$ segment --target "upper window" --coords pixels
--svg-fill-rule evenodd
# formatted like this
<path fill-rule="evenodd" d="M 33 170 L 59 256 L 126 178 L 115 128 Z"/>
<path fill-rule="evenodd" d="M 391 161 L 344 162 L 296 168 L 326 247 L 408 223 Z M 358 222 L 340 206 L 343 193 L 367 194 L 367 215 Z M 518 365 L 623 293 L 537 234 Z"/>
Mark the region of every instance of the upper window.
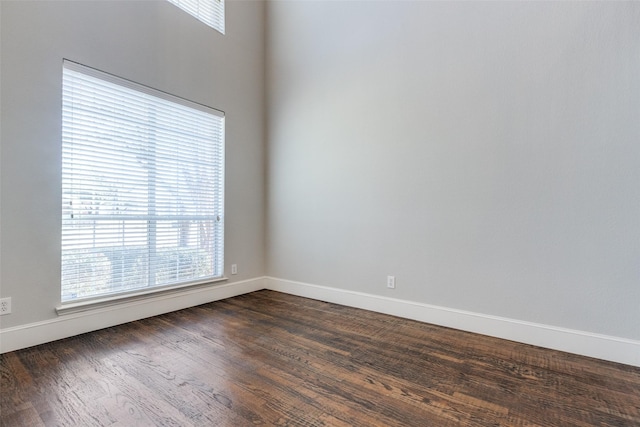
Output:
<path fill-rule="evenodd" d="M 63 68 L 61 296 L 63 302 L 155 288 L 210 281 L 223 276 L 224 124 L 224 115 L 219 111 L 65 60 Z"/>
<path fill-rule="evenodd" d="M 225 7 L 224 0 L 168 0 L 172 3 L 198 19 L 223 34 L 225 33 Z"/>

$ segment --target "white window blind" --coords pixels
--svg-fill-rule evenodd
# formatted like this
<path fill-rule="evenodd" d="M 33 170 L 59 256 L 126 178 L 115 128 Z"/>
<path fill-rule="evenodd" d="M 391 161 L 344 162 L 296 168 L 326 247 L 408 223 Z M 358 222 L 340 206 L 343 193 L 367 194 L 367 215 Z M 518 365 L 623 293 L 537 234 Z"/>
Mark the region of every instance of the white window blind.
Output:
<path fill-rule="evenodd" d="M 172 3 L 211 27 L 223 34 L 225 34 L 225 5 L 224 0 L 168 0 Z"/>
<path fill-rule="evenodd" d="M 62 215 L 61 296 L 63 302 L 175 285 L 202 282 L 223 276 L 224 126 L 224 114 L 219 111 L 65 60 L 63 70 L 62 164 Z"/>

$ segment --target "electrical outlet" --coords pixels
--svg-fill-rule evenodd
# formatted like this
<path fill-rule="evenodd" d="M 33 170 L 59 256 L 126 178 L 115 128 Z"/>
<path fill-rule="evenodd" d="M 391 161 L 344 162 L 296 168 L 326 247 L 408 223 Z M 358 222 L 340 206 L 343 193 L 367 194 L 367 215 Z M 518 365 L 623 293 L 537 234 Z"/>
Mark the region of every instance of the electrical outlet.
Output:
<path fill-rule="evenodd" d="M 11 312 L 11 299 L 9 296 L 8 298 L 4 298 L 0 299 L 0 315 L 4 315 L 12 313 Z"/>
<path fill-rule="evenodd" d="M 387 279 L 387 287 L 391 289 L 395 289 L 395 276 L 388 276 Z"/>
<path fill-rule="evenodd" d="M 231 267 L 231 274 L 233 275 L 237 274 L 238 270 L 237 268 L 237 264 L 232 264 Z"/>

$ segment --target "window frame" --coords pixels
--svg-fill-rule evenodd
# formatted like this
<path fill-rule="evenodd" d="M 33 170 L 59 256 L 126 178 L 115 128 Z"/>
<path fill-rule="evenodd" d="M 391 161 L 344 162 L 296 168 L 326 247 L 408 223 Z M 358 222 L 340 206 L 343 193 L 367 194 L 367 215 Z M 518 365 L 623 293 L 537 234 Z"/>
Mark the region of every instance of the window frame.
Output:
<path fill-rule="evenodd" d="M 215 231 L 212 240 L 212 275 L 179 282 L 141 287 L 113 292 L 96 294 L 89 296 L 63 299 L 63 287 L 61 282 L 60 292 L 61 304 L 57 308 L 58 314 L 63 314 L 80 310 L 90 306 L 110 305 L 126 299 L 130 300 L 166 292 L 175 291 L 190 287 L 201 286 L 225 280 L 224 271 L 224 216 L 225 162 L 224 158 L 225 146 L 225 115 L 223 111 L 190 101 L 144 85 L 65 59 L 63 63 L 63 76 L 66 70 L 82 74 L 86 76 L 116 85 L 127 90 L 160 99 L 160 100 L 210 114 L 218 118 L 221 136 L 211 143 L 219 144 L 215 149 L 217 161 L 212 168 L 216 176 L 209 178 L 218 180 L 220 189 L 215 192 L 216 211 L 208 216 L 213 217 Z M 163 215 L 154 215 L 156 212 L 147 212 L 147 216 L 154 216 L 158 222 Z M 63 210 L 65 210 L 64 191 L 64 182 L 62 182 L 63 190 L 62 198 Z M 63 258 L 64 238 L 61 242 L 61 263 Z M 62 127 L 63 138 L 67 131 L 63 122 Z M 62 140 L 64 154 L 66 141 Z M 64 164 L 62 179 L 65 179 Z M 63 80 L 63 91 L 67 88 Z M 148 240 L 146 248 L 152 244 Z M 148 219 L 148 224 L 155 220 Z M 62 115 L 64 121 L 64 107 Z M 150 272 L 151 278 L 151 267 L 148 267 Z M 112 271 L 109 277 L 113 277 Z M 66 220 L 63 215 L 62 221 Z M 123 242 L 122 248 L 126 247 Z M 126 221 L 132 220 L 128 217 Z"/>

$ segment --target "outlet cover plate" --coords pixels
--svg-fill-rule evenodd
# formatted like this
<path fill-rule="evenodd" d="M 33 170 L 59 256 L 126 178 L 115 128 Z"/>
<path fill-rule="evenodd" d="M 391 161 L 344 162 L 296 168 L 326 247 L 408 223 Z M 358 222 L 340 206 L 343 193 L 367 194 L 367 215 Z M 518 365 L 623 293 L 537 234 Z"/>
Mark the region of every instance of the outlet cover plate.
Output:
<path fill-rule="evenodd" d="M 0 315 L 3 315 L 10 314 L 12 309 L 11 308 L 11 299 L 9 296 L 8 298 L 4 298 L 0 299 Z"/>
<path fill-rule="evenodd" d="M 387 279 L 387 288 L 394 289 L 395 289 L 395 276 L 388 276 Z"/>

